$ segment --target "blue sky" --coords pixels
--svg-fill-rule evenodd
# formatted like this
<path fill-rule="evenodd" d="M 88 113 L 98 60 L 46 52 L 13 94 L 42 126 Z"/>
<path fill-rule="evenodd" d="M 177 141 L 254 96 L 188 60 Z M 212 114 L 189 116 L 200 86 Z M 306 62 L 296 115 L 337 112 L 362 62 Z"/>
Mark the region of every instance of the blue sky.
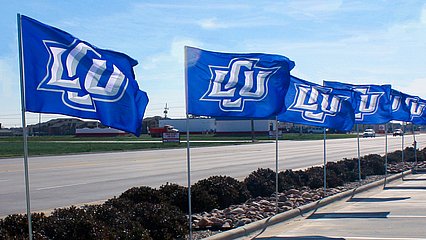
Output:
<path fill-rule="evenodd" d="M 320 83 L 324 80 L 335 80 L 357 84 L 391 84 L 394 88 L 409 94 L 426 98 L 426 2 L 413 0 L 365 1 L 312 0 L 278 1 L 199 1 L 126 1 L 96 0 L 56 1 L 51 0 L 37 1 L 16 1 L 2 1 L 0 11 L 0 121 L 6 127 L 20 126 L 20 101 L 17 45 L 16 14 L 20 13 L 64 30 L 98 47 L 123 52 L 140 62 L 135 71 L 140 88 L 148 93 L 150 100 L 145 117 L 163 115 L 164 105 L 168 103 L 170 117 L 185 117 L 183 47 L 188 45 L 215 51 L 232 52 L 261 52 L 285 55 L 297 64 L 291 74 L 309 81 Z M 38 123 L 38 114 L 27 113 L 28 124 Z M 42 114 L 43 121 L 58 116 Z"/>

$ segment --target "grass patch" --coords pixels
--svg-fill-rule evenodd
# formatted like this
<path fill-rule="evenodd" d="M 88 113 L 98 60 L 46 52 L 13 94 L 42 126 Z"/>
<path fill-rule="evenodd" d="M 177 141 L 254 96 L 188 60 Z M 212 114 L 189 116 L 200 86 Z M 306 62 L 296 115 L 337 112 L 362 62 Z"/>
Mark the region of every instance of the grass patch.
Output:
<path fill-rule="evenodd" d="M 184 133 L 181 137 L 182 142 L 180 144 L 176 143 L 149 143 L 141 141 L 147 140 L 151 141 L 154 140 L 161 141 L 161 138 L 152 138 L 148 135 L 143 135 L 138 138 L 133 136 L 107 137 L 88 137 L 80 138 L 72 136 L 37 136 L 28 138 L 29 156 L 52 155 L 57 155 L 81 153 L 107 152 L 118 151 L 147 150 L 153 149 L 186 148 L 185 137 Z M 191 142 L 191 147 L 231 145 L 242 144 L 249 144 L 246 142 L 219 142 L 228 140 L 239 141 L 247 141 L 251 140 L 251 136 L 224 136 L 202 135 L 190 135 L 190 141 L 218 141 L 216 142 Z M 0 158 L 14 157 L 23 156 L 23 143 L 22 137 L 2 137 L 0 140 Z M 323 134 L 284 134 L 279 140 L 318 140 L 323 139 Z M 328 134 L 327 139 L 346 138 L 352 138 L 357 135 L 346 134 Z M 256 136 L 255 140 L 269 140 L 273 141 L 274 139 L 267 136 Z M 130 143 L 121 141 L 132 141 Z M 108 141 L 114 141 L 109 144 Z M 103 141 L 101 142 L 93 142 L 95 141 Z"/>
<path fill-rule="evenodd" d="M 117 142 L 107 143 L 104 142 L 100 143 L 95 143 L 91 142 L 85 143 L 56 142 L 42 141 L 28 141 L 28 150 L 29 156 L 54 155 L 72 154 L 81 153 L 110 152 L 125 151 L 158 149 L 181 148 L 186 147 L 186 143 L 164 143 L 166 144 L 158 143 L 121 143 Z M 0 157 L 2 158 L 23 156 L 23 143 L 18 141 L 14 142 L 0 142 Z M 239 143 L 219 143 L 191 143 L 191 146 L 195 147 L 206 146 L 213 146 L 239 144 Z"/>

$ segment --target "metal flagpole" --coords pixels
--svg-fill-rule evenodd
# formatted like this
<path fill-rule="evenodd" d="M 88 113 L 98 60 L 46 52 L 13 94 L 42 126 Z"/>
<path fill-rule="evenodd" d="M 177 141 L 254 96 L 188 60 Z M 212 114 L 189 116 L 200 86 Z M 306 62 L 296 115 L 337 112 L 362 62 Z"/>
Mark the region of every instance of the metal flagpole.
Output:
<path fill-rule="evenodd" d="M 275 128 L 276 132 L 275 136 L 276 148 L 276 180 L 276 213 L 277 215 L 279 211 L 278 204 L 278 195 L 279 189 L 278 191 L 279 185 L 279 177 L 278 160 L 278 116 L 276 116 L 275 123 Z"/>
<path fill-rule="evenodd" d="M 252 118 L 250 122 L 251 122 L 251 141 L 252 143 L 255 142 L 255 134 L 254 125 L 254 121 Z"/>
<path fill-rule="evenodd" d="M 404 153 L 404 146 L 405 130 L 405 122 L 402 122 L 402 132 L 401 139 L 402 137 L 401 142 L 401 148 L 402 154 L 401 152 L 402 166 L 402 170 L 403 168 L 401 175 L 402 173 L 402 180 L 404 180 L 404 168 L 405 164 Z"/>
<path fill-rule="evenodd" d="M 324 172 L 324 197 L 326 193 L 326 186 L 327 188 L 326 181 L 326 162 L 327 164 L 326 157 L 326 129 L 324 126 L 323 131 L 323 137 L 324 145 L 323 143 L 324 149 L 323 148 L 324 156 L 323 158 L 324 162 L 324 168 L 323 166 Z"/>
<path fill-rule="evenodd" d="M 189 224 L 189 240 L 192 240 L 192 216 L 191 195 L 191 174 L 190 153 L 190 145 L 189 128 L 189 124 L 188 103 L 188 94 L 187 63 L 187 48 L 185 45 L 184 54 L 184 65 L 185 73 L 185 91 L 186 113 L 186 131 L 187 153 L 187 173 L 188 195 L 188 210 L 189 220 L 188 218 Z"/>
<path fill-rule="evenodd" d="M 388 161 L 388 155 L 387 157 L 388 148 L 387 129 L 388 125 L 386 122 L 385 127 L 385 167 L 384 165 L 385 169 L 385 174 L 384 185 L 384 189 L 386 186 L 387 177 Z"/>
<path fill-rule="evenodd" d="M 22 32 L 21 16 L 18 12 L 17 16 L 18 34 L 19 61 L 20 73 L 21 95 L 22 122 L 23 135 L 24 155 L 24 169 L 25 179 L 26 201 L 26 208 L 28 222 L 29 240 L 33 239 L 32 227 L 31 212 L 30 199 L 29 178 L 28 155 L 28 136 L 26 124 L 26 114 L 25 116 L 26 108 L 25 83 L 24 78 L 25 80 L 24 69 L 23 59 Z"/>
<path fill-rule="evenodd" d="M 359 181 L 363 180 L 361 178 L 361 169 L 360 152 L 360 146 L 359 129 L 359 124 L 356 125 L 357 133 L 357 146 L 358 162 L 358 175 Z"/>
<path fill-rule="evenodd" d="M 415 163 L 414 170 L 417 171 L 417 144 L 415 136 L 414 124 L 412 124 L 413 142 L 414 141 L 413 145 L 414 147 L 414 153 Z"/>
<path fill-rule="evenodd" d="M 191 173 L 190 154 L 190 146 L 189 127 L 189 117 L 187 113 L 186 116 L 186 131 L 187 151 L 187 174 L 188 194 L 188 205 L 189 225 L 189 240 L 192 240 L 192 215 L 191 196 Z"/>

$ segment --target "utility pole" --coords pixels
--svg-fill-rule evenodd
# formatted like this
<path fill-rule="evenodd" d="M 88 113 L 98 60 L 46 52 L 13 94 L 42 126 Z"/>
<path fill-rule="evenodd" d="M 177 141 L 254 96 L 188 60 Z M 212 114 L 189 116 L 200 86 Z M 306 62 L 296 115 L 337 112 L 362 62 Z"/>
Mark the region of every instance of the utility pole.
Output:
<path fill-rule="evenodd" d="M 167 119 L 168 110 L 169 110 L 167 103 L 166 104 L 164 110 L 163 114 L 164 112 L 164 118 Z"/>

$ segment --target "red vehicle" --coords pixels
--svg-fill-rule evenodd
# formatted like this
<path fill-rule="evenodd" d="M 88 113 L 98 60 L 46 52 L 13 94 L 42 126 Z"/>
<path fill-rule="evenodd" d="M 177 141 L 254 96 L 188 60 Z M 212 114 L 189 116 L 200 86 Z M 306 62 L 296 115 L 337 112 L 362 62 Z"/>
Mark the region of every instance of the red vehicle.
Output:
<path fill-rule="evenodd" d="M 179 132 L 179 130 L 174 128 L 175 127 L 170 125 L 166 125 L 163 127 L 150 127 L 148 130 L 148 134 L 152 136 L 150 137 L 162 137 L 163 133 L 168 133 Z"/>

